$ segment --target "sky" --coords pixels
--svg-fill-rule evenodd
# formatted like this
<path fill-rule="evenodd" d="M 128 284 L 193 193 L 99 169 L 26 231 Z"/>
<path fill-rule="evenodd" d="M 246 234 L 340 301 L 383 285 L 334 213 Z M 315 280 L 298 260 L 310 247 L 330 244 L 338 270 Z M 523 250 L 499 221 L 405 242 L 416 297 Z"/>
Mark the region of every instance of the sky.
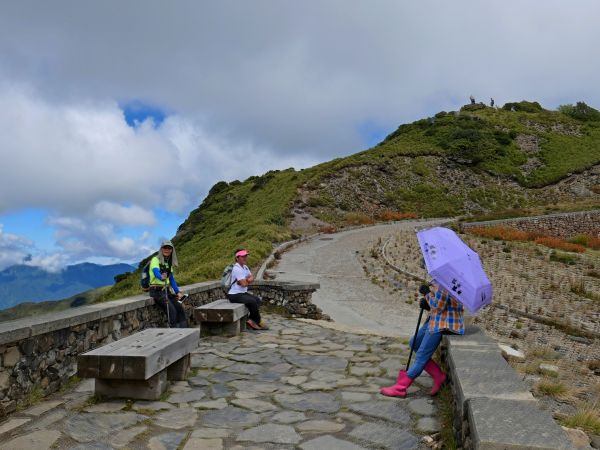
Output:
<path fill-rule="evenodd" d="M 17 2 L 3 1 L 0 16 L 0 155 L 3 161 L 0 182 L 0 270 L 14 264 L 36 265 L 52 272 L 77 262 L 136 262 L 157 248 L 161 239 L 174 237 L 177 228 L 202 201 L 214 182 L 244 179 L 273 169 L 302 168 L 369 148 L 401 125 L 446 110 L 458 110 L 472 94 L 478 101 L 502 103 L 535 99 L 548 109 L 582 100 L 599 109 L 600 29 L 600 1 L 513 0 L 479 1 L 308 0 L 301 2 L 275 0 L 231 1 L 69 1 L 37 2 L 22 0 Z"/>

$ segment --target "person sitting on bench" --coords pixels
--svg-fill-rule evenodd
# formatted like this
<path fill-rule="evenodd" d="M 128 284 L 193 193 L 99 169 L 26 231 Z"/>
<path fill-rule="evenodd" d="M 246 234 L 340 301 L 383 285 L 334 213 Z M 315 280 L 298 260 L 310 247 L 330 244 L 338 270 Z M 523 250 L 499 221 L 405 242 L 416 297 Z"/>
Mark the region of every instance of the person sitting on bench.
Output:
<path fill-rule="evenodd" d="M 178 262 L 174 246 L 170 240 L 165 240 L 162 243 L 157 255 L 152 258 L 149 271 L 150 279 L 149 293 L 156 303 L 167 315 L 169 327 L 176 328 L 187 328 L 188 324 L 185 312 L 180 301 L 184 296 L 180 291 L 173 275 L 173 267 L 177 266 Z"/>
<path fill-rule="evenodd" d="M 235 263 L 232 269 L 231 276 L 232 284 L 227 294 L 229 301 L 233 303 L 243 303 L 248 309 L 250 317 L 246 323 L 248 327 L 256 330 L 269 329 L 261 319 L 259 308 L 261 299 L 248 293 L 248 286 L 254 281 L 254 277 L 246 264 L 249 252 L 244 249 L 237 249 L 235 252 Z"/>

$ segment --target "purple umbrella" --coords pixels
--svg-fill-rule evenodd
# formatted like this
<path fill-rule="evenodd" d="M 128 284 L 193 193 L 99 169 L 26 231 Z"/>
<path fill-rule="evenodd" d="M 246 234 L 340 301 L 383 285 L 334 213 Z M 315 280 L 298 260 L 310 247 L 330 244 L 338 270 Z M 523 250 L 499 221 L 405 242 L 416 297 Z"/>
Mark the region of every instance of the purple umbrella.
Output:
<path fill-rule="evenodd" d="M 481 261 L 478 255 L 460 239 L 456 233 L 449 229 L 441 227 L 435 227 L 417 232 L 417 238 L 423 254 L 428 273 L 456 299 L 466 307 L 470 313 L 474 313 L 483 307 L 491 303 L 493 294 L 491 284 L 483 269 Z"/>

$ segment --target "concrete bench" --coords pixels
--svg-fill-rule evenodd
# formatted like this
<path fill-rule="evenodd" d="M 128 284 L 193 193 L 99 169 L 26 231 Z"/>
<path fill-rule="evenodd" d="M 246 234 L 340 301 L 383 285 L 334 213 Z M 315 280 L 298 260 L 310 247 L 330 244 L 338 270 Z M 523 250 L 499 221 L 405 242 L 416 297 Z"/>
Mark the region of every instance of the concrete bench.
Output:
<path fill-rule="evenodd" d="M 104 396 L 151 400 L 157 400 L 165 392 L 169 380 L 185 380 L 190 367 L 190 352 L 198 347 L 200 330 L 192 328 L 179 329 L 151 328 L 140 332 L 85 353 L 78 356 L 78 376 L 84 378 L 95 378 L 95 393 Z"/>
<path fill-rule="evenodd" d="M 201 324 L 201 329 L 202 335 L 220 335 L 235 336 L 246 330 L 246 319 L 249 313 L 245 305 L 237 303 L 232 303 L 225 299 L 221 299 L 211 303 L 194 308 L 194 317 L 196 321 Z"/>

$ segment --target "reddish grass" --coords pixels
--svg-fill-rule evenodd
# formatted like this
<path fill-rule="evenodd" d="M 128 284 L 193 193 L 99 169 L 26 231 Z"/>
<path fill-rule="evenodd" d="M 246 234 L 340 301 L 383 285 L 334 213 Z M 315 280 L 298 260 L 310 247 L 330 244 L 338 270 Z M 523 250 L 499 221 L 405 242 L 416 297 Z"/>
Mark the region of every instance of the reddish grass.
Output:
<path fill-rule="evenodd" d="M 363 213 L 359 212 L 350 212 L 345 215 L 345 220 L 348 224 L 355 225 L 360 225 L 373 224 L 374 220 L 370 217 Z"/>
<path fill-rule="evenodd" d="M 381 221 L 392 221 L 410 219 L 416 219 L 418 214 L 412 213 L 404 213 L 393 211 L 386 210 L 377 216 L 377 219 Z"/>
<path fill-rule="evenodd" d="M 600 239 L 590 235 L 578 236 L 575 242 L 567 242 L 562 239 L 545 235 L 539 232 L 527 232 L 518 230 L 508 226 L 499 226 L 483 227 L 479 226 L 468 229 L 470 233 L 483 237 L 496 239 L 500 239 L 506 241 L 533 241 L 537 244 L 551 248 L 580 253 L 585 252 L 586 247 L 593 249 L 600 249 Z"/>
<path fill-rule="evenodd" d="M 337 231 L 335 227 L 331 225 L 325 225 L 327 226 L 323 226 L 319 227 L 318 231 L 322 233 L 331 234 L 336 232 Z"/>
<path fill-rule="evenodd" d="M 566 242 L 558 238 L 550 237 L 539 237 L 535 239 L 535 243 L 545 246 L 550 248 L 563 250 L 573 252 L 581 253 L 585 252 L 585 247 L 581 245 L 572 243 Z"/>

